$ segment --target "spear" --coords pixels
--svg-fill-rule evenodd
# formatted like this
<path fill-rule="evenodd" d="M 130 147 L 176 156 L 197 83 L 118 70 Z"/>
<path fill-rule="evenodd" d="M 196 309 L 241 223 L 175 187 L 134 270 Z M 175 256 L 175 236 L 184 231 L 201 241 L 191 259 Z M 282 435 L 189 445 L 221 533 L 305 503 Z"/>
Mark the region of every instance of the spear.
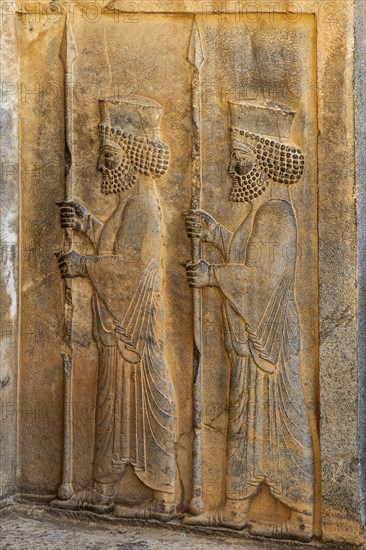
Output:
<path fill-rule="evenodd" d="M 72 279 L 65 279 L 64 329 L 63 349 L 61 353 L 63 361 L 64 375 L 64 409 L 63 462 L 62 481 L 58 491 L 58 497 L 63 500 L 68 500 L 73 495 L 72 476 L 72 457 L 73 441 L 72 418 L 73 414 L 72 405 L 72 381 L 73 359 L 73 343 L 72 339 L 73 323 L 73 302 Z M 64 31 L 60 54 L 61 59 L 64 65 L 64 91 L 65 133 L 65 198 L 67 202 L 73 199 L 74 192 L 74 168 L 72 164 L 73 142 L 73 66 L 77 56 L 72 27 L 67 14 L 66 16 Z M 73 228 L 65 228 L 62 250 L 62 255 L 70 252 L 73 247 Z"/>
<path fill-rule="evenodd" d="M 193 494 L 190 504 L 191 514 L 198 515 L 203 512 L 204 508 L 202 494 L 202 435 L 201 430 L 202 418 L 202 289 L 193 289 L 193 323 L 194 327 L 193 356 L 193 394 L 194 416 L 193 420 L 194 432 L 193 455 Z M 201 116 L 201 67 L 204 61 L 204 55 L 199 28 L 195 16 L 193 23 L 188 59 L 192 67 L 193 78 L 192 83 L 193 140 L 192 155 L 192 200 L 191 204 L 192 210 L 200 210 L 201 206 L 202 172 L 202 149 L 201 145 L 202 139 Z M 202 257 L 202 246 L 199 238 L 192 238 L 192 260 L 193 264 L 199 263 Z"/>

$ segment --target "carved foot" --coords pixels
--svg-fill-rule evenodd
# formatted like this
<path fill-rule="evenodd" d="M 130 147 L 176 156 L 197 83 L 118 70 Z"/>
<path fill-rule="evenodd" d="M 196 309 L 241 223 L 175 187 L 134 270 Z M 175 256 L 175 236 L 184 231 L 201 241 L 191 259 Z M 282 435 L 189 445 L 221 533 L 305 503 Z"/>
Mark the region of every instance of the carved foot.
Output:
<path fill-rule="evenodd" d="M 168 504 L 155 498 L 151 503 L 141 505 L 141 506 L 133 508 L 118 506 L 115 512 L 116 517 L 136 519 L 153 519 L 164 522 L 170 521 L 177 516 L 175 504 Z"/>
<path fill-rule="evenodd" d="M 313 533 L 312 519 L 305 516 L 298 516 L 295 518 L 291 516 L 288 521 L 278 524 L 257 524 L 252 526 L 250 530 L 250 534 L 256 536 L 273 538 L 274 539 L 292 539 L 307 542 L 312 541 Z"/>
<path fill-rule="evenodd" d="M 192 525 L 212 527 L 223 527 L 236 530 L 242 530 L 246 527 L 248 522 L 247 515 L 231 509 L 226 507 L 215 513 L 205 513 L 198 516 L 186 516 L 184 519 L 184 523 L 188 525 Z"/>
<path fill-rule="evenodd" d="M 167 522 L 171 520 L 177 516 L 176 506 L 174 502 L 168 497 L 167 499 L 163 498 L 161 499 L 156 498 L 153 500 L 152 515 L 153 519 L 156 519 L 163 522 Z"/>
<path fill-rule="evenodd" d="M 80 510 L 91 511 L 98 514 L 107 514 L 112 512 L 114 507 L 113 498 L 111 497 L 102 495 L 93 489 L 87 489 L 74 494 L 69 500 L 52 500 L 49 507 L 54 508 L 68 510 Z"/>

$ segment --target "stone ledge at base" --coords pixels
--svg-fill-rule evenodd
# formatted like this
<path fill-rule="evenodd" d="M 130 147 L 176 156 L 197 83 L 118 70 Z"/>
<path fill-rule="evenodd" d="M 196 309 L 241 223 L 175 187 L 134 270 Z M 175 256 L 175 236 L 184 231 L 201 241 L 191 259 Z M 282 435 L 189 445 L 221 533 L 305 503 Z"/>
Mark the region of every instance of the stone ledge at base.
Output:
<path fill-rule="evenodd" d="M 99 516 L 90 512 L 79 512 L 52 510 L 45 506 L 28 502 L 26 503 L 9 502 L 0 512 L 0 547 L 33 550 L 38 550 L 40 543 L 44 549 L 66 548 L 71 542 L 74 550 L 89 548 L 93 549 L 104 548 L 124 550 L 157 550 L 162 548 L 161 544 L 168 545 L 169 550 L 178 550 L 184 546 L 185 550 L 211 550 L 227 548 L 246 550 L 302 550 L 314 548 L 328 550 L 355 550 L 359 546 L 333 543 L 322 543 L 316 540 L 309 544 L 304 544 L 292 541 L 255 540 L 246 533 L 237 533 L 224 529 L 210 529 L 183 525 L 178 519 L 165 525 L 163 530 L 161 523 L 155 521 L 118 519 L 112 516 Z"/>

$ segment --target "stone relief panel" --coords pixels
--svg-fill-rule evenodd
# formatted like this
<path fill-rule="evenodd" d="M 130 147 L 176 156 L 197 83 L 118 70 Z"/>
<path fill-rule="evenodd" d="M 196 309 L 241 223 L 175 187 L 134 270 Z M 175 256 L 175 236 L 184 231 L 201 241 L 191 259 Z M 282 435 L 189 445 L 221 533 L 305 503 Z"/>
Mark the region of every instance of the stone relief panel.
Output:
<path fill-rule="evenodd" d="M 48 383 L 53 397 L 40 392 L 35 400 L 37 411 L 45 412 L 38 428 L 43 445 L 40 449 L 30 429 L 23 427 L 24 448 L 41 462 L 39 469 L 22 454 L 24 492 L 37 493 L 36 485 L 43 482 L 41 493 L 50 498 L 53 511 L 69 510 L 123 518 L 183 521 L 188 526 L 223 528 L 259 536 L 308 540 L 318 533 L 319 515 L 318 369 L 317 178 L 316 65 L 314 49 L 315 19 L 309 14 L 290 24 L 280 13 L 242 25 L 235 16 L 138 13 L 135 21 L 122 21 L 111 11 L 92 24 L 81 17 L 48 24 L 48 28 L 24 22 L 22 48 L 31 47 L 34 33 L 44 42 L 43 60 L 49 71 L 34 77 L 44 84 L 53 74 L 49 64 L 56 66 L 55 89 L 65 91 L 48 108 L 32 95 L 24 109 L 39 116 L 29 130 L 28 164 L 35 163 L 41 145 L 53 161 L 46 176 L 54 179 L 41 215 L 47 245 L 47 265 L 34 266 L 38 283 L 34 283 L 29 261 L 23 280 L 23 302 L 34 309 L 39 319 L 48 319 L 37 340 L 38 360 L 26 345 L 23 350 L 23 399 L 29 402 L 34 385 Z M 32 186 L 24 186 L 23 204 L 39 204 L 43 196 L 41 178 Z M 29 238 L 36 243 L 41 225 L 32 207 L 24 216 Z M 47 59 L 47 43 L 58 45 L 58 57 Z M 55 129 L 51 142 L 46 143 L 50 115 Z M 49 270 L 53 272 L 45 287 L 42 279 Z M 49 468 L 47 456 L 57 457 Z"/>

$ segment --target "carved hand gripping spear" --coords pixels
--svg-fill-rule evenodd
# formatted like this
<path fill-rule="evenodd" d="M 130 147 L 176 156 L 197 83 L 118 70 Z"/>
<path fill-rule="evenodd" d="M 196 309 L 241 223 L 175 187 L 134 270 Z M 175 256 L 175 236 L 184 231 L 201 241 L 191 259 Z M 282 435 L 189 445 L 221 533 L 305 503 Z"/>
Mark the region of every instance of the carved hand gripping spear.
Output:
<path fill-rule="evenodd" d="M 190 506 L 191 514 L 198 515 L 203 512 L 204 508 L 202 494 L 202 436 L 201 431 L 202 415 L 202 289 L 193 289 L 194 340 L 193 361 L 193 381 L 194 427 L 193 462 L 193 494 Z M 193 23 L 188 59 L 193 68 L 192 97 L 193 126 L 192 173 L 192 210 L 200 210 L 201 206 L 202 172 L 202 158 L 201 143 L 202 139 L 201 116 L 201 81 L 200 77 L 201 67 L 204 61 L 204 55 L 199 28 L 195 17 Z M 199 238 L 192 238 L 192 260 L 193 264 L 199 263 L 202 257 L 202 246 Z"/>
<path fill-rule="evenodd" d="M 72 279 L 65 279 L 64 332 L 64 338 L 62 354 L 64 371 L 64 419 L 63 464 L 62 481 L 58 491 L 58 497 L 63 500 L 67 500 L 73 495 L 72 476 L 72 448 L 73 444 L 72 437 L 72 379 L 73 357 L 72 327 L 73 323 L 73 306 Z M 65 129 L 65 199 L 68 201 L 73 199 L 74 171 L 72 163 L 73 143 L 73 66 L 77 56 L 72 27 L 67 15 L 65 25 L 60 55 L 64 65 Z M 62 255 L 70 252 L 73 247 L 73 228 L 65 228 L 62 251 Z"/>

